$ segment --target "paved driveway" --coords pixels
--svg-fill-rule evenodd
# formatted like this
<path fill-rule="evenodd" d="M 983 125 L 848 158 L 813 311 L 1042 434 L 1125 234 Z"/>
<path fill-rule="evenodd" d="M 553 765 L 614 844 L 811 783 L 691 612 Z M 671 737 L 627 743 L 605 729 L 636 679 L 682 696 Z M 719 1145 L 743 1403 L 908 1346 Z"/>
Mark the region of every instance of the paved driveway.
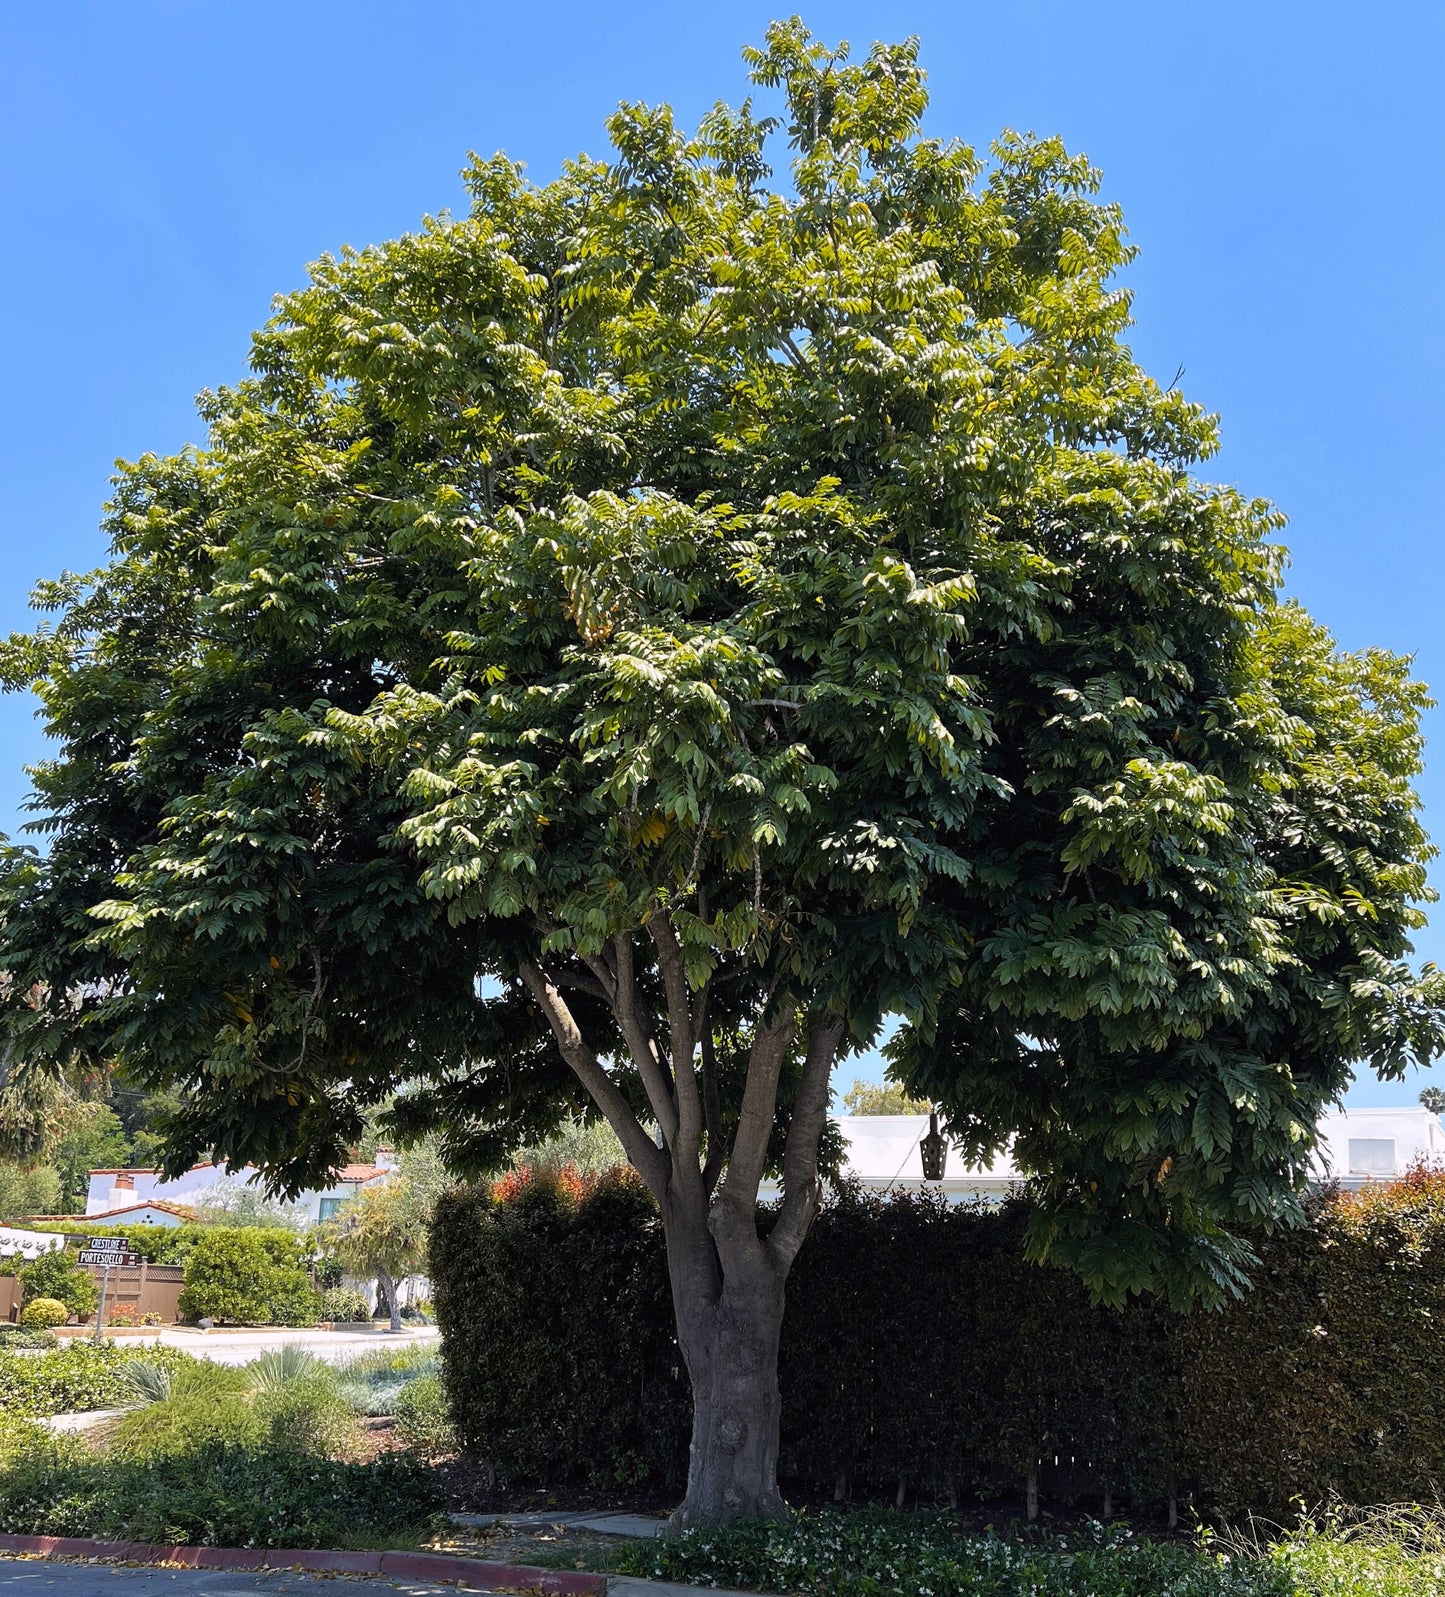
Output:
<path fill-rule="evenodd" d="M 264 1597 L 388 1597 L 452 1597 L 460 1590 L 483 1590 L 409 1581 L 390 1581 L 371 1577 L 311 1576 L 283 1571 L 259 1573 L 219 1571 L 129 1568 L 96 1564 L 0 1559 L 0 1593 L 5 1597 Z"/>

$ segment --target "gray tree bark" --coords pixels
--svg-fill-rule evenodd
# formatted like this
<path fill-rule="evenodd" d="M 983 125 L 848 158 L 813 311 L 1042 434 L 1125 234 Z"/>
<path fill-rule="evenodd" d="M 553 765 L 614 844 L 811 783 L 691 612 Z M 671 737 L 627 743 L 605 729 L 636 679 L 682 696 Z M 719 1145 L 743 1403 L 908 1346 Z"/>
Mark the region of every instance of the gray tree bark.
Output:
<path fill-rule="evenodd" d="M 796 1000 L 782 1001 L 760 1022 L 754 1035 L 736 1127 L 728 1144 L 719 1115 L 707 1030 L 707 991 L 689 991 L 679 947 L 667 916 L 658 914 L 647 925 L 666 993 L 665 1015 L 647 1015 L 638 1000 L 632 934 L 613 936 L 606 954 L 554 973 L 536 962 L 521 966 L 520 977 L 550 1025 L 562 1055 L 612 1126 L 661 1209 L 678 1340 L 688 1371 L 694 1406 L 687 1492 L 671 1523 L 674 1529 L 720 1525 L 742 1518 L 776 1518 L 786 1510 L 777 1483 L 780 1401 L 777 1376 L 787 1274 L 821 1204 L 817 1149 L 827 1113 L 831 1070 L 844 1038 L 845 1020 L 829 1010 L 806 1015 L 807 1039 L 783 1157 L 783 1199 L 766 1234 L 760 1231 L 757 1201 L 778 1104 L 778 1088 L 802 1020 Z M 608 1002 L 662 1134 L 655 1142 L 589 1044 L 561 993 L 565 985 L 581 987 Z"/>

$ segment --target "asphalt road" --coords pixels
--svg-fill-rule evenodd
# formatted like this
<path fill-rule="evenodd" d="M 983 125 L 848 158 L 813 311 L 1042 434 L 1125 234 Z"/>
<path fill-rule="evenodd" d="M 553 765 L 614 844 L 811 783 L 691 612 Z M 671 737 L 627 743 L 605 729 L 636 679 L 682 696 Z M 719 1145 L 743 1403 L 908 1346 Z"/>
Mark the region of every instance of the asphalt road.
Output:
<path fill-rule="evenodd" d="M 454 1597 L 460 1588 L 427 1582 L 385 1580 L 373 1577 L 314 1576 L 284 1571 L 258 1573 L 221 1571 L 135 1568 L 96 1564 L 0 1559 L 0 1593 L 5 1597 L 324 1597 L 442 1597 Z"/>

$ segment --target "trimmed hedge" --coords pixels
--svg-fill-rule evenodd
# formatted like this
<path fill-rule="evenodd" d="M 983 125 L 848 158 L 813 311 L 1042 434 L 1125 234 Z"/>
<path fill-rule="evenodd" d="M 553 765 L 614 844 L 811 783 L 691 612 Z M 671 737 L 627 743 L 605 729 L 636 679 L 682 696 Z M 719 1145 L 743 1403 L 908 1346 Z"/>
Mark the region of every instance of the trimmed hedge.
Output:
<path fill-rule="evenodd" d="M 1421 1170 L 1397 1185 L 1320 1200 L 1308 1227 L 1263 1241 L 1254 1292 L 1228 1310 L 1180 1315 L 1151 1300 L 1117 1313 L 1092 1307 L 1075 1276 L 1022 1262 L 1023 1206 L 951 1207 L 931 1196 L 842 1195 L 826 1206 L 790 1277 L 783 1341 L 781 1472 L 794 1480 L 991 1494 L 1015 1490 L 1032 1470 L 1043 1493 L 1067 1498 L 1108 1489 L 1141 1505 L 1161 1502 L 1176 1481 L 1226 1509 L 1286 1510 L 1294 1498 L 1362 1503 L 1429 1498 L 1445 1475 L 1445 1418 L 1434 1397 L 1445 1385 L 1445 1173 Z M 464 1446 L 515 1482 L 653 1482 L 675 1488 L 684 1479 L 690 1398 L 673 1331 L 659 1219 L 640 1183 L 621 1175 L 581 1193 L 540 1176 L 507 1192 L 477 1189 L 449 1195 L 438 1206 L 431 1263 L 451 1411 Z"/>
<path fill-rule="evenodd" d="M 619 1170 L 582 1195 L 576 1180 L 543 1178 L 515 1185 L 507 1199 L 473 1188 L 441 1200 L 433 1225 L 430 1272 L 438 1321 L 443 1329 L 444 1377 L 454 1423 L 464 1449 L 497 1465 L 510 1480 L 613 1485 L 676 1480 L 685 1469 L 690 1394 L 671 1328 L 671 1303 L 659 1221 L 652 1200 L 632 1173 Z"/>
<path fill-rule="evenodd" d="M 264 1238 L 276 1245 L 298 1241 L 298 1232 L 286 1227 L 231 1227 L 213 1224 L 185 1223 L 175 1226 L 153 1225 L 109 1225 L 79 1219 L 48 1221 L 31 1227 L 36 1230 L 74 1238 L 124 1236 L 129 1239 L 133 1250 L 148 1262 L 184 1266 L 199 1241 L 220 1231 L 237 1231 Z M 79 1247 L 79 1241 L 67 1245 Z"/>

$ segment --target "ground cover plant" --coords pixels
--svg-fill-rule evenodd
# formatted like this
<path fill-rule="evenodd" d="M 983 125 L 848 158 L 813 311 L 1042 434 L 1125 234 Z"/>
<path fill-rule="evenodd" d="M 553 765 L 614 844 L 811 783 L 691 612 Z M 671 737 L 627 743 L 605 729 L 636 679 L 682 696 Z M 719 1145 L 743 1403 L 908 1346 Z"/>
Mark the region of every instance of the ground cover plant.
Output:
<path fill-rule="evenodd" d="M 154 1542 L 197 1542 L 226 1546 L 350 1547 L 406 1545 L 420 1535 L 444 1505 L 444 1487 L 435 1472 L 405 1455 L 391 1454 L 365 1465 L 340 1462 L 305 1453 L 205 1439 L 140 1456 L 98 1453 L 80 1438 L 55 1438 L 36 1429 L 16 1436 L 11 1423 L 9 1443 L 0 1440 L 0 1529 L 10 1533 L 84 1536 Z"/>
<path fill-rule="evenodd" d="M 0 1386 L 0 1530 L 258 1546 L 406 1545 L 418 1538 L 445 1501 L 445 1481 L 428 1466 L 440 1420 L 434 1403 L 417 1403 L 417 1448 L 361 1459 L 361 1422 L 336 1370 L 297 1346 L 278 1348 L 239 1368 L 158 1349 L 140 1349 L 131 1354 L 85 1344 L 28 1360 L 35 1377 L 27 1388 Z M 57 1436 L 26 1419 L 72 1408 L 117 1407 L 122 1415 L 80 1436 Z M 386 1372 L 401 1395 L 406 1379 L 395 1368 Z M 438 1384 L 424 1362 L 419 1380 Z"/>
<path fill-rule="evenodd" d="M 339 1388 L 358 1415 L 375 1417 L 396 1415 L 402 1394 L 416 1380 L 437 1378 L 441 1371 L 440 1357 L 434 1349 L 423 1347 L 393 1349 L 378 1348 L 353 1357 L 338 1366 Z"/>
<path fill-rule="evenodd" d="M 824 1597 L 1157 1597 L 1443 1597 L 1445 1565 L 1436 1517 L 1413 1509 L 1366 1516 L 1309 1518 L 1292 1530 L 1156 1542 L 1133 1534 L 1126 1526 L 1090 1524 L 1077 1534 L 966 1531 L 946 1513 L 828 1510 L 775 1522 L 689 1532 L 676 1539 L 626 1544 L 611 1562 L 617 1571 L 651 1578 Z"/>

